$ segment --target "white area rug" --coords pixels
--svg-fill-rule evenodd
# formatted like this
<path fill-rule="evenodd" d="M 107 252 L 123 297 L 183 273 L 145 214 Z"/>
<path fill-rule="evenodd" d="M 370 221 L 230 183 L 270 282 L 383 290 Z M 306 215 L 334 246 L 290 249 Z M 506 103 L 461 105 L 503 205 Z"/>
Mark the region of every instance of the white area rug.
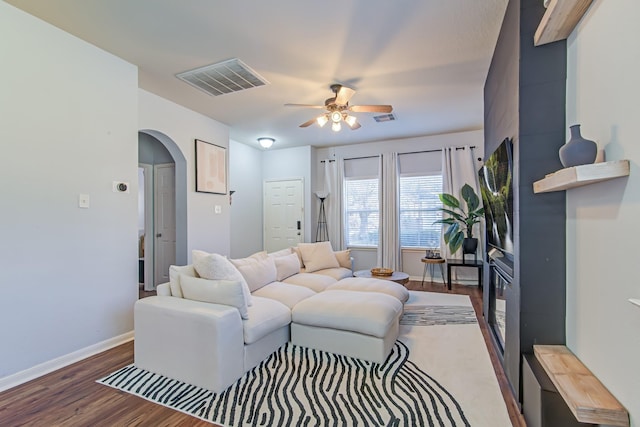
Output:
<path fill-rule="evenodd" d="M 220 395 L 190 385 L 141 370 L 130 365 L 104 378 L 99 382 L 208 421 L 227 426 L 261 425 L 266 426 L 432 426 L 510 426 L 508 414 L 497 383 L 481 333 L 475 319 L 469 319 L 469 309 L 473 312 L 469 298 L 465 296 L 412 291 L 401 327 L 401 336 L 385 364 L 377 364 L 290 345 L 286 345 Z"/>

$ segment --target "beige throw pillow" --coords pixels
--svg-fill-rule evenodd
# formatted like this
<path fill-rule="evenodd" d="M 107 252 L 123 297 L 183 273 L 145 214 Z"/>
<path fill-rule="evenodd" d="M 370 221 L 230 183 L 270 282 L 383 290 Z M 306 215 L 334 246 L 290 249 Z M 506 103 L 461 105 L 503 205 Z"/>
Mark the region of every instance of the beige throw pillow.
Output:
<path fill-rule="evenodd" d="M 243 291 L 243 286 L 239 281 L 213 280 L 198 278 L 182 275 L 180 279 L 183 294 L 185 299 L 225 305 L 234 307 L 239 310 L 242 319 L 249 319 L 246 300 Z"/>
<path fill-rule="evenodd" d="M 316 271 L 328 268 L 336 268 L 340 266 L 332 249 L 330 242 L 326 241 L 327 242 L 307 243 L 301 243 L 298 245 L 298 249 L 302 257 L 305 267 L 305 271 L 310 273 Z"/>
<path fill-rule="evenodd" d="M 350 250 L 342 250 L 344 251 L 340 251 L 334 252 L 335 255 L 340 267 L 351 269 L 352 267 L 350 254 Z"/>
<path fill-rule="evenodd" d="M 200 277 L 211 280 L 222 280 L 237 281 L 242 284 L 245 297 L 248 306 L 252 306 L 252 301 L 250 291 L 248 285 L 243 276 L 227 258 L 218 254 L 211 254 L 197 250 L 192 250 L 192 256 L 193 266 Z"/>
<path fill-rule="evenodd" d="M 273 258 L 269 257 L 262 259 L 258 259 L 251 257 L 247 258 L 239 259 L 231 259 L 230 261 L 238 270 L 246 281 L 246 282 L 251 293 L 270 283 L 276 281 L 277 273 L 275 264 Z"/>
<path fill-rule="evenodd" d="M 277 281 L 281 281 L 300 272 L 300 265 L 298 256 L 294 253 L 290 253 L 289 255 L 277 257 L 273 258 L 276 268 L 277 275 L 276 278 Z"/>

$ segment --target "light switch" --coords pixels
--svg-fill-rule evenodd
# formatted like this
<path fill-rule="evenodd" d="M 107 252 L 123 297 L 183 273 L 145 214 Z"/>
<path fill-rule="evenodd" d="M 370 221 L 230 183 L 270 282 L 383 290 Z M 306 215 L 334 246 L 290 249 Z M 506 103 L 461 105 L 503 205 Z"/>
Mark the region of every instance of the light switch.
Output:
<path fill-rule="evenodd" d="M 78 204 L 79 208 L 84 208 L 88 209 L 90 206 L 90 196 L 87 194 L 80 194 L 78 200 Z"/>
<path fill-rule="evenodd" d="M 216 214 L 221 214 L 221 205 L 215 205 L 215 208 L 214 209 Z"/>

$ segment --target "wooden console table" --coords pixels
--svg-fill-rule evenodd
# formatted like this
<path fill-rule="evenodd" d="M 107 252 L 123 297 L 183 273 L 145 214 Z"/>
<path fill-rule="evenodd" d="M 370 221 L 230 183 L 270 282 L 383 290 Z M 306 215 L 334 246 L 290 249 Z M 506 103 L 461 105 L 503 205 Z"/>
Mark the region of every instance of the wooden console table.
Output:
<path fill-rule="evenodd" d="M 483 287 L 483 260 L 475 260 L 453 259 L 447 259 L 447 282 L 448 290 L 451 290 L 452 285 L 451 280 L 451 267 L 470 267 L 478 269 L 478 285 L 481 290 Z"/>

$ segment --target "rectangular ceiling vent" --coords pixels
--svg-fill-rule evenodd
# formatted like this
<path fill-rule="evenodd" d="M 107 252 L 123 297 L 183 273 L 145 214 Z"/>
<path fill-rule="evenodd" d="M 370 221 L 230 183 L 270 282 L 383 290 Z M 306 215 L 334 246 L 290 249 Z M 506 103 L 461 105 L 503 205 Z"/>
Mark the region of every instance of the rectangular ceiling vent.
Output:
<path fill-rule="evenodd" d="M 376 122 L 385 122 L 397 120 L 394 114 L 393 113 L 389 113 L 389 114 L 380 115 L 376 116 L 373 117 Z"/>
<path fill-rule="evenodd" d="M 216 96 L 239 91 L 268 84 L 268 81 L 258 74 L 239 59 L 235 58 L 233 59 L 177 74 L 176 77 L 197 88 L 213 96 Z"/>

